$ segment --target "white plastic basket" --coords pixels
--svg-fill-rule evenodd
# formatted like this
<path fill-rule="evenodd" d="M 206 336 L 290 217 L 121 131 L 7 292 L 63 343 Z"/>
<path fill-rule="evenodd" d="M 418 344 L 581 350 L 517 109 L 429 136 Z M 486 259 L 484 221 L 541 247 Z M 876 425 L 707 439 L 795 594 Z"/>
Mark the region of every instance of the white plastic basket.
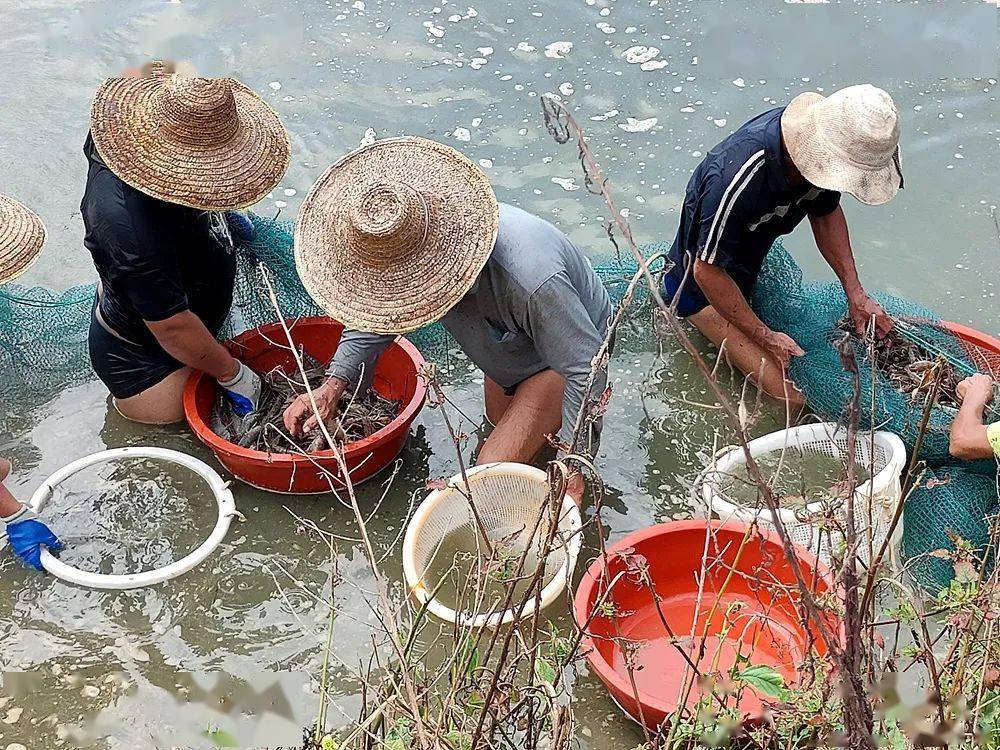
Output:
<path fill-rule="evenodd" d="M 857 487 L 854 494 L 855 524 L 859 537 L 858 557 L 865 564 L 869 563 L 872 549 L 878 550 L 887 537 L 890 524 L 901 498 L 901 475 L 906 465 L 906 450 L 900 438 L 894 434 L 883 431 L 868 432 L 858 431 L 854 455 L 858 466 L 871 471 L 871 478 Z M 795 427 L 766 435 L 748 442 L 749 452 L 756 459 L 768 454 L 786 451 L 796 451 L 805 459 L 811 454 L 843 459 L 848 449 L 846 428 L 834 423 L 820 423 Z M 723 520 L 734 519 L 747 523 L 756 521 L 761 528 L 774 529 L 772 513 L 764 507 L 737 505 L 724 495 L 721 486 L 728 476 L 745 464 L 743 448 L 737 446 L 725 450 L 703 474 L 702 495 L 709 507 Z M 831 551 L 844 542 L 835 533 L 810 523 L 807 516 L 821 512 L 825 502 L 819 501 L 805 506 L 804 513 L 785 508 L 778 511 L 791 540 L 816 553 L 825 564 L 831 560 Z M 903 531 L 900 523 L 893 536 L 895 543 Z"/>
<path fill-rule="evenodd" d="M 536 609 L 548 606 L 562 593 L 571 577 L 580 547 L 581 516 L 575 501 L 567 494 L 559 511 L 555 542 L 545 561 L 546 578 L 538 599 L 529 601 L 519 613 L 510 609 L 500 612 L 478 613 L 457 612 L 433 597 L 432 585 L 425 578 L 446 536 L 465 530 L 479 532 L 461 474 L 449 480 L 445 488 L 432 491 L 418 508 L 407 528 L 403 546 L 403 565 L 405 579 L 413 595 L 440 619 L 472 628 L 494 627 L 532 616 Z M 545 472 L 535 467 L 505 462 L 474 467 L 466 472 L 471 498 L 490 540 L 520 535 L 520 544 L 527 546 L 539 515 L 548 504 L 549 486 Z M 547 517 L 537 527 L 539 534 L 548 533 L 550 526 Z"/>

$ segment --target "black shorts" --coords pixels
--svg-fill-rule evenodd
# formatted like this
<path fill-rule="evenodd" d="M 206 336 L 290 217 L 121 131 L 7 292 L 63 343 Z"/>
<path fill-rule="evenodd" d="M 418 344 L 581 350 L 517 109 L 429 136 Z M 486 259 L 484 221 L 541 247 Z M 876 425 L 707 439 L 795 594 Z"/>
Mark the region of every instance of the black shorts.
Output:
<path fill-rule="evenodd" d="M 162 381 L 171 374 L 185 366 L 171 356 L 158 345 L 141 345 L 126 341 L 110 333 L 92 313 L 88 339 L 89 352 L 93 369 L 115 398 L 122 399 L 133 397 Z"/>

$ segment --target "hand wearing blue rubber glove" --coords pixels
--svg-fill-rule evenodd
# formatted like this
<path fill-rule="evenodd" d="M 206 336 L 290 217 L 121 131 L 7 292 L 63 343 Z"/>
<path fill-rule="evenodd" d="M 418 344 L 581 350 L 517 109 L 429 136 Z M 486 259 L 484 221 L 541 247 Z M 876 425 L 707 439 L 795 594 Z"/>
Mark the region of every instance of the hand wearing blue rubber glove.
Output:
<path fill-rule="evenodd" d="M 39 571 L 43 570 L 40 559 L 42 546 L 49 548 L 53 553 L 64 549 L 64 546 L 50 529 L 27 507 L 23 507 L 11 516 L 1 519 L 5 522 L 8 539 L 11 547 L 19 559 L 26 565 Z"/>
<path fill-rule="evenodd" d="M 239 367 L 234 377 L 228 380 L 219 380 L 219 385 L 223 388 L 233 405 L 234 412 L 239 416 L 245 416 L 256 409 L 261 395 L 262 387 L 260 377 L 240 361 Z"/>

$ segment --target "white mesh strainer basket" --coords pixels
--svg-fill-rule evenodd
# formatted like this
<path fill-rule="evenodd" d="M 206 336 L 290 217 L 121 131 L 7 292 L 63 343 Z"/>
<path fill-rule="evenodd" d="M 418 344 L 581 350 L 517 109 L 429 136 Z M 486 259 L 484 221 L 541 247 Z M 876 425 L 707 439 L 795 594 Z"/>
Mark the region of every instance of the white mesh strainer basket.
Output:
<path fill-rule="evenodd" d="M 545 561 L 544 576 L 539 601 L 530 600 L 521 611 L 459 612 L 432 597 L 435 582 L 426 580 L 446 538 L 453 534 L 481 536 L 460 474 L 452 478 L 444 488 L 432 491 L 418 508 L 407 528 L 403 548 L 403 563 L 405 579 L 414 596 L 435 615 L 443 620 L 474 628 L 493 627 L 530 617 L 536 609 L 548 606 L 561 594 L 572 574 L 580 547 L 581 516 L 575 501 L 567 494 L 559 512 L 555 542 Z M 495 463 L 475 467 L 466 472 L 471 496 L 491 544 L 500 540 L 511 542 L 514 549 L 523 550 L 532 543 L 537 519 L 547 506 L 549 486 L 545 472 L 537 468 L 515 463 Z M 547 534 L 550 526 L 547 514 L 537 526 L 537 535 Z M 521 598 L 514 598 L 515 606 Z"/>
<path fill-rule="evenodd" d="M 877 551 L 885 540 L 898 504 L 901 500 L 901 475 L 906 465 L 906 451 L 900 437 L 885 431 L 866 432 L 858 431 L 855 450 L 857 466 L 871 472 L 871 478 L 857 487 L 854 494 L 855 524 L 859 537 L 858 557 L 864 564 L 870 562 L 871 550 Z M 810 455 L 823 456 L 842 460 L 847 451 L 847 430 L 834 422 L 799 426 L 766 435 L 748 442 L 749 452 L 755 459 L 782 452 L 796 460 L 807 461 Z M 723 521 L 730 518 L 749 523 L 755 520 L 761 528 L 774 529 L 773 517 L 762 501 L 756 506 L 739 505 L 724 494 L 725 481 L 745 465 L 744 451 L 738 446 L 727 449 L 703 474 L 702 489 L 704 500 Z M 785 508 L 779 510 L 782 521 L 792 540 L 818 554 L 822 562 L 829 563 L 832 551 L 844 542 L 835 532 L 810 522 L 810 514 L 818 514 L 825 506 L 822 500 L 805 506 L 804 512 Z M 897 541 L 902 531 L 900 523 L 892 537 Z"/>

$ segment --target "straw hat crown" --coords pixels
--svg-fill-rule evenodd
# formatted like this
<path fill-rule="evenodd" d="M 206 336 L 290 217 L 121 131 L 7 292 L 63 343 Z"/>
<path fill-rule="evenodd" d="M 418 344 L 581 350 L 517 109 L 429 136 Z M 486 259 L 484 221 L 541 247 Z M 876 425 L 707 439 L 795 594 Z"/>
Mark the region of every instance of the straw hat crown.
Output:
<path fill-rule="evenodd" d="M 5 283 L 14 279 L 22 274 L 32 265 L 39 255 L 46 237 L 46 230 L 39 216 L 17 200 L 0 194 L 0 283 Z"/>
<path fill-rule="evenodd" d="M 396 262 L 402 261 L 419 250 L 428 233 L 429 211 L 427 199 L 411 186 L 401 182 L 388 181 L 374 183 L 360 194 L 350 207 L 347 217 L 353 244 L 358 248 L 359 256 L 373 264 L 389 266 Z"/>
<path fill-rule="evenodd" d="M 489 257 L 498 231 L 499 205 L 484 173 L 456 149 L 426 139 L 409 137 L 381 140 L 352 152 L 330 167 L 312 187 L 299 213 L 295 235 L 295 261 L 301 280 L 313 298 L 329 315 L 353 329 L 388 334 L 406 333 L 443 317 L 472 286 Z"/>
<path fill-rule="evenodd" d="M 91 130 L 97 149 L 109 168 L 121 179 L 137 189 L 159 199 L 204 210 L 226 210 L 246 207 L 260 200 L 276 186 L 286 170 L 290 153 L 288 136 L 277 116 L 258 95 L 234 79 L 193 77 L 165 73 L 162 65 L 152 64 L 145 78 L 124 77 L 107 79 L 96 94 L 91 113 Z"/>
<path fill-rule="evenodd" d="M 807 180 L 818 187 L 848 192 L 867 204 L 881 204 L 891 199 L 902 184 L 899 144 L 901 128 L 898 110 L 889 94 L 869 84 L 848 87 L 826 97 L 808 91 L 793 100 L 782 115 L 781 125 L 785 145 L 795 165 Z"/>

